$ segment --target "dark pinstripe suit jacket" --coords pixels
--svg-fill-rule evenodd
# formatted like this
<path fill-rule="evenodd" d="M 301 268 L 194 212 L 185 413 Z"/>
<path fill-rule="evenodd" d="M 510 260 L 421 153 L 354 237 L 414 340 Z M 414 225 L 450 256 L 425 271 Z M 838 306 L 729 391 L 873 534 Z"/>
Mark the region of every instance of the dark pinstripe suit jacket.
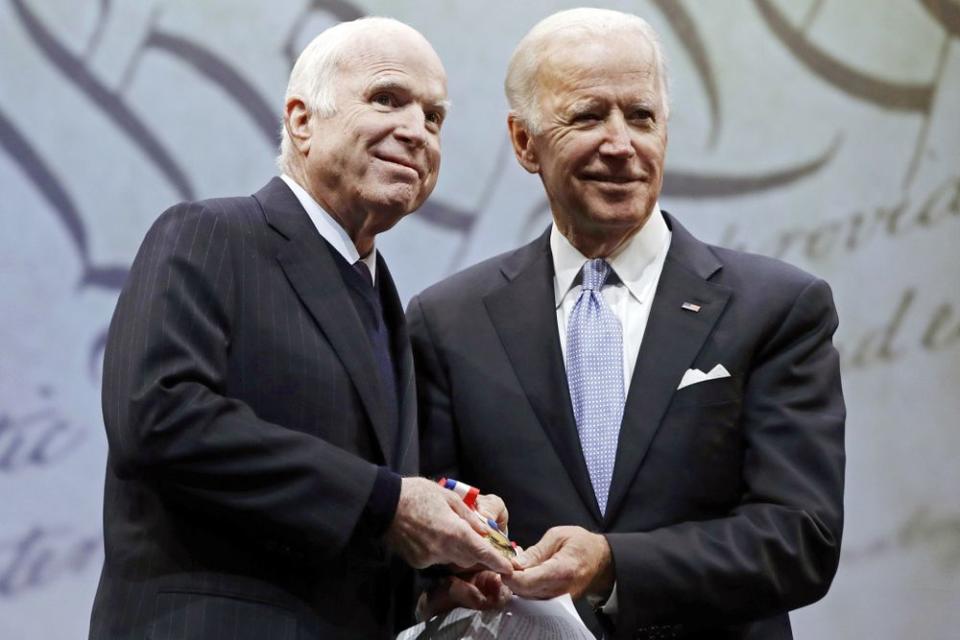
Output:
<path fill-rule="evenodd" d="M 372 349 L 335 261 L 341 258 L 324 242 L 288 186 L 276 178 L 253 196 L 175 205 L 156 221 L 141 246 L 111 323 L 104 364 L 103 409 L 109 446 L 104 505 L 105 561 L 92 615 L 90 638 L 294 639 L 388 637 L 410 574 L 358 525 L 380 463 L 405 475 L 418 469 L 412 363 L 401 308 L 389 273 L 379 257 L 378 268 L 400 381 L 400 428 L 389 425 Z"/>

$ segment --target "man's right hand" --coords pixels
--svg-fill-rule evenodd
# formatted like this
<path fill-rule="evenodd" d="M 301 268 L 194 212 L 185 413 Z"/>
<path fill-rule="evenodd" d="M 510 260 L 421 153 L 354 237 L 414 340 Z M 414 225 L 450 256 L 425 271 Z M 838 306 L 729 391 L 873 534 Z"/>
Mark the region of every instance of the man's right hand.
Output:
<path fill-rule="evenodd" d="M 387 533 L 388 544 L 409 564 L 415 568 L 422 568 L 437 564 L 452 564 L 461 567 L 479 566 L 509 577 L 512 573 L 512 564 L 485 539 L 486 525 L 463 502 L 458 495 L 425 478 L 403 478 L 400 497 L 395 516 Z"/>

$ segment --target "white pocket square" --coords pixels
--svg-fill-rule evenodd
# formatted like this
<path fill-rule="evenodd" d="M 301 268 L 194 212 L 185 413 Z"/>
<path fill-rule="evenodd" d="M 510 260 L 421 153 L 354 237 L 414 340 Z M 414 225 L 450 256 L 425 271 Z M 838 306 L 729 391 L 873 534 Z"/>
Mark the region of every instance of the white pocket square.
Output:
<path fill-rule="evenodd" d="M 698 369 L 688 369 L 684 374 L 677 388 L 679 390 L 691 385 L 711 380 L 720 379 L 730 377 L 730 374 L 723 365 L 718 364 L 712 369 L 706 373 Z"/>

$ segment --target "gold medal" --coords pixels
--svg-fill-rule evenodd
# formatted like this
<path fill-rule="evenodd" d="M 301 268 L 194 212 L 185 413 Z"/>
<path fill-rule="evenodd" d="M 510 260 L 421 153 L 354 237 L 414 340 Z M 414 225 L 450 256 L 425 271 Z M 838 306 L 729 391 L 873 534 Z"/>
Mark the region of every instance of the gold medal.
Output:
<path fill-rule="evenodd" d="M 501 532 L 490 527 L 487 538 L 490 543 L 503 555 L 508 558 L 516 556 L 516 552 L 508 538 Z"/>

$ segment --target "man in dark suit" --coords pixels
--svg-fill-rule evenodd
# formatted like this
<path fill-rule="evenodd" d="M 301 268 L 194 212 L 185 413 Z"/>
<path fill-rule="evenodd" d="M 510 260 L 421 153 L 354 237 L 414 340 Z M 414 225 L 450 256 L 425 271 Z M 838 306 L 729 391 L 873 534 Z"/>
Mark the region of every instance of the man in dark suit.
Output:
<path fill-rule="evenodd" d="M 337 25 L 315 38 L 293 68 L 287 92 L 280 163 L 284 173 L 252 196 L 181 204 L 166 211 L 150 229 L 134 263 L 111 324 L 104 365 L 103 408 L 109 446 L 104 509 L 106 557 L 92 615 L 90 638 L 221 639 L 387 638 L 412 608 L 410 573 L 396 558 L 418 567 L 436 563 L 479 564 L 509 574 L 512 568 L 479 534 L 483 529 L 457 496 L 416 475 L 418 464 L 412 361 L 402 311 L 390 273 L 373 246 L 375 236 L 421 205 L 436 183 L 446 94 L 446 75 L 434 51 L 419 33 L 395 20 L 370 19 Z"/>
<path fill-rule="evenodd" d="M 658 207 L 667 137 L 668 105 L 663 60 L 655 32 L 639 17 L 591 9 L 561 12 L 542 21 L 520 42 L 508 69 L 509 129 L 518 162 L 543 180 L 554 225 L 528 245 L 465 270 L 415 297 L 408 308 L 420 403 L 421 457 L 424 473 L 451 476 L 502 496 L 510 510 L 510 535 L 527 549 L 507 584 L 519 595 L 541 599 L 571 592 L 588 627 L 614 638 L 724 638 L 778 640 L 792 637 L 787 612 L 824 596 L 838 564 L 842 523 L 844 407 L 836 352 L 831 342 L 838 321 L 827 284 L 779 261 L 705 245 Z"/>

